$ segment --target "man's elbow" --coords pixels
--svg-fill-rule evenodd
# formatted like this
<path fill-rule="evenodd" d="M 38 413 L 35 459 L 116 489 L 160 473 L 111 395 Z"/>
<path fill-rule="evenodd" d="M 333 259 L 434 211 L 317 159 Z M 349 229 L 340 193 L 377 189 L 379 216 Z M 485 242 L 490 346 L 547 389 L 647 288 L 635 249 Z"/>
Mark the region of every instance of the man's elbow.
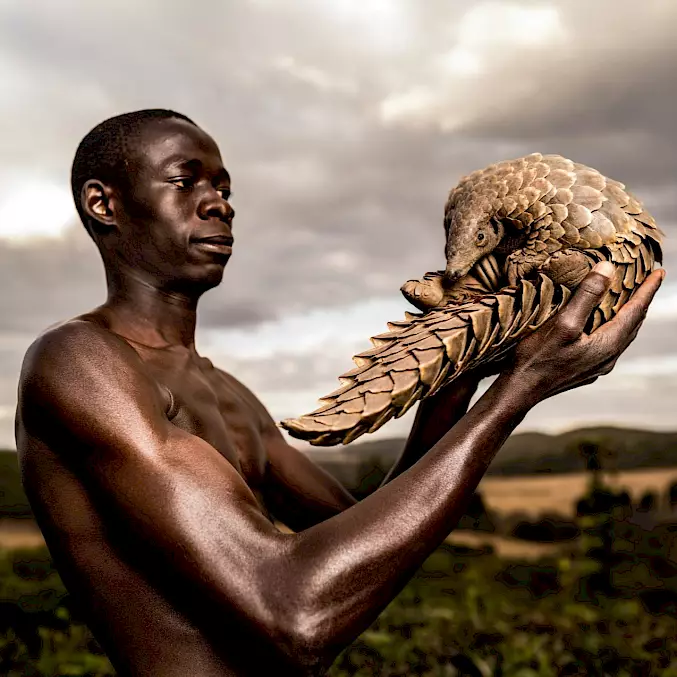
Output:
<path fill-rule="evenodd" d="M 277 634 L 284 646 L 283 650 L 289 659 L 299 670 L 299 674 L 308 675 L 319 675 L 324 673 L 339 654 L 343 647 L 337 647 L 335 639 L 331 629 L 331 622 L 327 621 L 325 614 L 303 609 L 299 606 L 294 609 L 290 609 L 283 627 L 278 627 Z"/>
<path fill-rule="evenodd" d="M 298 534 L 289 538 L 283 557 L 277 557 L 270 567 L 265 567 L 266 575 L 260 582 L 258 608 L 267 610 L 261 620 L 266 633 L 277 649 L 294 667 L 299 675 L 322 675 L 352 638 L 347 639 L 345 615 L 339 606 L 326 602 L 328 590 L 318 589 L 318 583 L 314 580 L 313 571 L 318 565 L 317 561 L 308 561 Z"/>

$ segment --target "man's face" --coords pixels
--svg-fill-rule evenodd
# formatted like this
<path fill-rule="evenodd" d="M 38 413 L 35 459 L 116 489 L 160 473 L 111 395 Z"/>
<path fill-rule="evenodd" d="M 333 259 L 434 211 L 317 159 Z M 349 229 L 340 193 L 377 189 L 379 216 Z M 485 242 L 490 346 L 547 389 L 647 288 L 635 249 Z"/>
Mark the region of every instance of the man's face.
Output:
<path fill-rule="evenodd" d="M 230 195 L 230 177 L 223 165 L 218 148 L 211 137 L 195 126 L 182 120 L 172 119 L 149 124 L 144 129 L 137 149 L 130 161 L 130 186 L 122 196 L 122 213 L 116 214 L 120 237 L 116 249 L 127 265 L 141 273 L 151 282 L 169 291 L 206 290 L 221 283 L 224 268 L 231 254 L 233 210 L 228 202 Z"/>

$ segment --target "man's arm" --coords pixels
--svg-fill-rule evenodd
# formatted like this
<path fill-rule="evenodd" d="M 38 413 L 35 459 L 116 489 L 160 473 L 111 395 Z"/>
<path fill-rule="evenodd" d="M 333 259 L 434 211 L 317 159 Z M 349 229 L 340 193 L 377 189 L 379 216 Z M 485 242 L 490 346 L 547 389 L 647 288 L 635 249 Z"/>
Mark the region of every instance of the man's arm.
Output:
<path fill-rule="evenodd" d="M 450 430 L 459 422 L 466 413 L 482 376 L 476 372 L 470 372 L 462 375 L 435 395 L 420 402 L 416 414 L 411 430 L 401 454 L 382 482 L 382 486 L 404 472 L 421 458 Z"/>
<path fill-rule="evenodd" d="M 41 338 L 29 352 L 19 401 L 27 426 L 33 425 L 44 439 L 48 430 L 59 439 L 48 442 L 75 455 L 89 488 L 99 504 L 122 521 L 151 561 L 173 571 L 176 586 L 188 588 L 207 610 L 222 613 L 224 646 L 228 646 L 230 625 L 234 618 L 266 652 L 305 675 L 330 664 L 339 652 L 371 624 L 458 521 L 471 494 L 499 447 L 535 403 L 556 393 L 589 382 L 608 370 L 634 337 L 662 275 L 655 272 L 614 320 L 588 336 L 580 336 L 587 318 L 610 282 L 595 272 L 584 281 L 565 311 L 538 332 L 537 342 L 518 352 L 514 369 L 501 375 L 468 414 L 412 467 L 360 503 L 298 534 L 281 534 L 263 517 L 250 490 L 235 470 L 209 444 L 173 426 L 164 416 L 158 392 L 132 349 L 125 351 L 103 332 L 64 326 Z"/>
<path fill-rule="evenodd" d="M 355 504 L 356 500 L 337 480 L 302 453 L 287 443 L 264 406 L 245 387 L 240 384 L 264 421 L 263 440 L 268 454 L 267 480 L 265 490 L 265 497 L 274 515 L 295 531 L 301 531 L 332 517 Z M 400 456 L 388 473 L 381 486 L 405 471 L 417 461 L 447 432 L 463 417 L 467 410 L 480 378 L 475 372 L 461 377 L 434 397 L 420 403 L 411 432 Z"/>
<path fill-rule="evenodd" d="M 266 505 L 276 519 L 295 531 L 300 531 L 332 517 L 355 504 L 356 500 L 335 478 L 286 441 L 267 409 L 250 389 L 230 374 L 220 371 L 222 376 L 238 393 L 251 409 L 260 426 L 261 439 L 265 449 L 267 458 L 264 484 L 261 488 Z"/>

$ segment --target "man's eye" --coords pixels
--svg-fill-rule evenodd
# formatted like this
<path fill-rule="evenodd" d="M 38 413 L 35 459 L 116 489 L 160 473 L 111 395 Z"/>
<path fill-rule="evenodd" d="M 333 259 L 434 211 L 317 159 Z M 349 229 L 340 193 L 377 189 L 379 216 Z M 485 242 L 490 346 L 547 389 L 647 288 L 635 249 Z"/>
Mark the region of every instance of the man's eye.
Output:
<path fill-rule="evenodd" d="M 184 190 L 192 186 L 192 179 L 188 178 L 182 178 L 178 179 L 172 179 L 169 181 L 180 189 Z"/>
<path fill-rule="evenodd" d="M 225 189 L 217 189 L 217 193 L 218 191 L 220 193 L 222 198 L 227 201 L 231 199 L 232 197 L 232 193 L 229 189 L 223 188 Z"/>

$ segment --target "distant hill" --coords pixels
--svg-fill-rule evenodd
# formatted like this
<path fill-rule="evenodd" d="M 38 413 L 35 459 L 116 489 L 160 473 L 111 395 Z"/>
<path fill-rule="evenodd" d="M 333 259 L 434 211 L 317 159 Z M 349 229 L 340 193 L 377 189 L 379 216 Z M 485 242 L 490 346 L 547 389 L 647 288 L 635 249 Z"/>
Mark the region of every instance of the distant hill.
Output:
<path fill-rule="evenodd" d="M 598 444 L 606 458 L 603 466 L 620 470 L 654 467 L 677 467 L 677 432 L 659 432 L 611 427 L 592 427 L 569 431 L 558 435 L 551 435 L 540 433 L 519 433 L 509 438 L 488 469 L 487 475 L 513 476 L 546 473 L 556 474 L 578 472 L 585 470 L 585 462 L 577 449 L 583 442 Z M 376 468 L 386 471 L 395 461 L 405 443 L 403 437 L 383 440 L 349 444 L 344 447 L 327 449 L 313 448 L 306 452 L 308 456 L 338 478 L 350 488 L 358 485 L 370 468 Z"/>
<path fill-rule="evenodd" d="M 518 475 L 522 474 L 579 472 L 585 468 L 585 463 L 578 451 L 581 443 L 596 443 L 607 457 L 605 467 L 621 470 L 655 467 L 677 467 L 677 432 L 661 432 L 609 427 L 592 427 L 569 431 L 558 435 L 548 435 L 537 433 L 525 433 L 512 436 L 508 440 L 491 465 L 488 472 L 494 475 Z"/>

